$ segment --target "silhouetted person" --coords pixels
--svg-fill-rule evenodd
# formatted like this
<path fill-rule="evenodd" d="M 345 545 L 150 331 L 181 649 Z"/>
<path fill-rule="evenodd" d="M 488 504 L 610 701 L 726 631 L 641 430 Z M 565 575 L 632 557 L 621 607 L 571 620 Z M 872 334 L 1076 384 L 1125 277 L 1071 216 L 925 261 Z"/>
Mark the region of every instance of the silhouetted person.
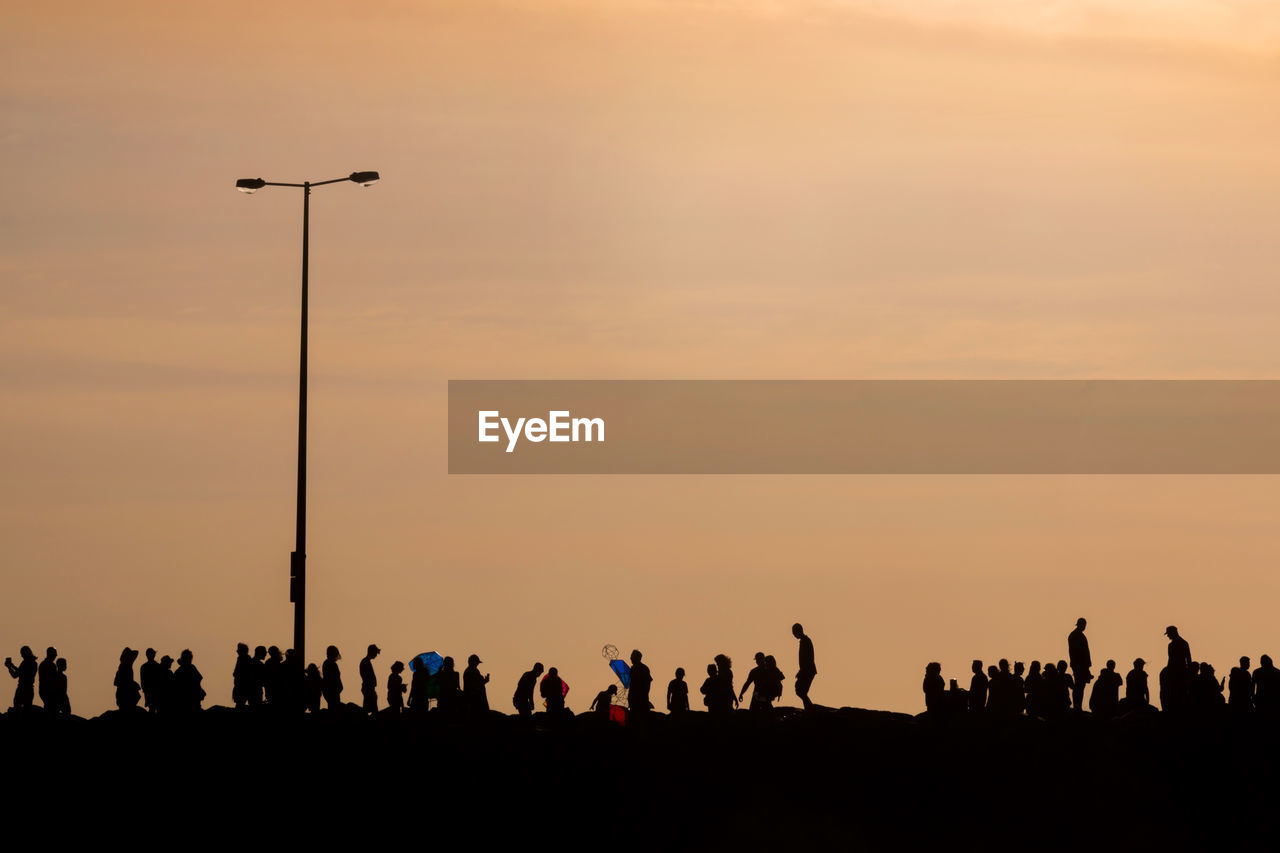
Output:
<path fill-rule="evenodd" d="M 318 714 L 321 708 L 321 703 L 324 692 L 324 679 L 316 664 L 312 663 L 308 665 L 305 671 L 304 687 L 305 693 L 305 703 L 308 710 L 313 714 Z"/>
<path fill-rule="evenodd" d="M 1115 715 L 1119 707 L 1119 691 L 1123 680 L 1115 669 L 1116 665 L 1115 660 L 1108 660 L 1104 668 L 1097 676 L 1089 701 L 1089 708 L 1092 713 L 1101 718 L 1109 718 Z"/>
<path fill-rule="evenodd" d="M 766 655 L 765 673 L 766 679 L 766 693 L 771 706 L 773 701 L 781 698 L 783 690 L 784 677 L 777 665 L 776 658 L 772 655 Z"/>
<path fill-rule="evenodd" d="M 1065 662 L 1060 662 L 1060 666 L 1050 663 L 1045 666 L 1042 676 L 1040 689 L 1043 696 L 1042 707 L 1038 709 L 1028 709 L 1048 719 L 1060 717 L 1064 713 L 1070 709 L 1070 695 L 1066 680 L 1069 676 L 1065 672 Z"/>
<path fill-rule="evenodd" d="M 343 687 L 338 662 L 342 659 L 339 650 L 335 645 L 329 645 L 326 651 L 326 658 L 322 666 L 321 672 L 323 684 L 323 695 L 328 709 L 332 711 L 341 708 L 341 694 Z"/>
<path fill-rule="evenodd" d="M 140 687 L 134 679 L 133 670 L 133 665 L 138 655 L 136 650 L 127 647 L 122 650 L 119 664 L 114 681 L 117 708 L 122 711 L 128 711 L 136 708 L 141 698 Z"/>
<path fill-rule="evenodd" d="M 45 709 L 56 714 L 58 707 L 57 690 L 56 686 L 57 678 L 56 662 L 57 658 L 57 650 L 53 647 L 48 647 L 45 658 L 38 663 L 38 691 L 41 702 Z"/>
<path fill-rule="evenodd" d="M 249 693 L 253 682 L 253 664 L 247 644 L 239 643 L 236 648 L 236 660 L 233 670 L 233 685 L 232 694 L 234 708 L 242 708 L 247 705 Z"/>
<path fill-rule="evenodd" d="M 165 655 L 160 658 L 158 670 L 154 671 L 155 680 L 152 686 L 152 696 L 153 708 L 160 713 L 168 713 L 173 711 L 175 707 L 175 674 L 173 670 L 174 659 L 170 656 Z"/>
<path fill-rule="evenodd" d="M 757 652 L 754 658 L 756 665 L 749 672 L 737 695 L 739 705 L 749 686 L 755 685 L 749 707 L 752 711 L 769 710 L 772 706 L 766 695 L 768 689 L 767 685 L 768 677 L 766 673 L 766 658 L 763 652 Z"/>
<path fill-rule="evenodd" d="M 5 666 L 12 678 L 17 680 L 13 703 L 13 709 L 20 711 L 28 709 L 33 706 L 35 695 L 35 683 L 38 667 L 37 659 L 30 647 L 23 645 L 20 650 L 20 657 L 21 661 L 16 667 L 11 658 L 5 658 Z"/>
<path fill-rule="evenodd" d="M 366 713 L 377 714 L 377 701 L 376 690 L 377 682 L 372 661 L 380 654 L 380 649 L 374 644 L 370 644 L 367 648 L 367 654 L 360 662 L 358 669 L 361 680 L 362 708 Z"/>
<path fill-rule="evenodd" d="M 813 704 L 809 698 L 809 691 L 813 680 L 817 673 L 813 642 L 804 632 L 801 623 L 794 623 L 792 630 L 793 636 L 799 640 L 799 667 L 796 677 L 795 689 L 797 697 L 801 699 L 804 709 L 809 710 L 813 709 Z"/>
<path fill-rule="evenodd" d="M 715 657 L 716 674 L 713 689 L 715 706 L 711 709 L 724 713 L 730 712 L 738 703 L 733 683 L 732 662 L 728 656 L 722 654 Z"/>
<path fill-rule="evenodd" d="M 174 675 L 173 693 L 175 709 L 185 712 L 199 711 L 206 693 L 202 686 L 202 675 L 193 663 L 193 653 L 189 649 L 181 651 L 178 661 L 178 667 Z"/>
<path fill-rule="evenodd" d="M 1280 670 L 1275 667 L 1270 656 L 1263 654 L 1260 659 L 1260 666 L 1254 672 L 1252 678 L 1254 689 L 1254 706 L 1257 712 L 1269 716 L 1275 716 L 1280 713 Z"/>
<path fill-rule="evenodd" d="M 489 710 L 486 686 L 490 679 L 488 674 L 481 674 L 478 667 L 482 660 L 475 654 L 471 654 L 468 659 L 468 665 L 463 674 L 463 701 L 465 710 L 470 714 L 477 715 L 486 714 Z"/>
<path fill-rule="evenodd" d="M 1147 710 L 1150 706 L 1149 696 L 1148 675 L 1144 670 L 1145 662 L 1142 658 L 1136 658 L 1133 664 L 1133 668 L 1127 675 L 1125 680 L 1126 692 L 1124 703 L 1124 709 L 1126 713 L 1138 710 Z"/>
<path fill-rule="evenodd" d="M 1239 666 L 1231 668 L 1228 679 L 1228 706 L 1234 713 L 1247 713 L 1252 709 L 1253 693 L 1253 682 L 1250 667 L 1250 659 L 1246 656 L 1239 659 Z"/>
<path fill-rule="evenodd" d="M 599 692 L 592 702 L 589 710 L 601 718 L 606 720 L 610 719 L 612 700 L 617 693 L 618 689 L 616 684 L 612 684 L 607 688 Z"/>
<path fill-rule="evenodd" d="M 437 691 L 438 710 L 448 713 L 452 713 L 458 710 L 461 698 L 461 691 L 459 675 L 456 670 L 454 661 L 452 657 L 446 656 L 440 669 L 433 678 Z"/>
<path fill-rule="evenodd" d="M 684 713 L 690 710 L 689 701 L 689 688 L 685 679 L 685 670 L 678 667 L 675 671 L 675 677 L 669 682 L 667 691 L 666 702 L 668 712 L 672 714 Z"/>
<path fill-rule="evenodd" d="M 1168 645 L 1168 665 L 1162 673 L 1161 688 L 1162 706 L 1167 710 L 1175 710 L 1186 705 L 1190 685 L 1195 672 L 1192 667 L 1192 660 L 1188 642 L 1180 636 L 1177 627 L 1172 625 L 1167 627 L 1166 634 L 1170 641 Z"/>
<path fill-rule="evenodd" d="M 250 681 L 247 699 L 249 706 L 255 708 L 260 707 L 263 701 L 266 678 L 265 666 L 267 651 L 265 646 L 259 645 L 254 650 L 250 668 Z"/>
<path fill-rule="evenodd" d="M 1025 690 L 1025 685 L 1023 675 L 1024 671 L 1024 663 L 1020 661 L 1015 661 L 1013 667 L 1012 675 L 1013 685 L 1010 692 L 1011 702 L 1015 709 L 1015 714 L 1020 714 L 1026 709 Z"/>
<path fill-rule="evenodd" d="M 157 651 L 153 648 L 146 648 L 145 653 L 145 662 L 139 667 L 139 680 L 144 699 L 144 703 L 148 711 L 153 713 L 157 711 L 159 706 L 157 689 L 161 677 L 160 672 L 160 665 L 156 659 Z"/>
<path fill-rule="evenodd" d="M 405 665 L 402 661 L 396 661 L 392 664 L 387 683 L 387 702 L 390 713 L 395 716 L 399 716 L 402 712 L 404 707 L 404 698 L 406 690 L 402 675 Z"/>
<path fill-rule="evenodd" d="M 979 712 L 986 708 L 988 693 L 989 677 L 983 673 L 983 661 L 975 659 L 971 666 L 972 674 L 968 697 L 968 711 L 973 712 Z"/>
<path fill-rule="evenodd" d="M 709 711 L 716 710 L 714 706 L 716 703 L 716 692 L 718 684 L 718 676 L 716 664 L 712 663 L 707 665 L 707 676 L 702 685 L 700 691 L 703 695 L 703 704 Z"/>
<path fill-rule="evenodd" d="M 937 661 L 927 664 L 922 685 L 925 698 L 926 712 L 931 716 L 942 716 L 946 705 L 945 690 L 946 686 L 941 674 L 941 666 Z"/>
<path fill-rule="evenodd" d="M 1068 651 L 1073 684 L 1072 691 L 1072 703 L 1075 711 L 1082 711 L 1086 684 L 1093 678 L 1091 671 L 1091 660 L 1087 638 L 1084 633 L 1087 623 L 1084 618 L 1078 618 L 1075 629 L 1068 635 Z"/>
<path fill-rule="evenodd" d="M 67 663 L 65 659 L 60 657 L 55 661 L 55 673 L 54 698 L 55 704 L 53 709 L 56 714 L 67 716 L 71 716 L 71 708 L 69 700 L 67 671 Z"/>
<path fill-rule="evenodd" d="M 280 671 L 281 677 L 279 687 L 284 708 L 288 713 L 303 714 L 307 708 L 306 693 L 306 668 L 301 658 L 294 649 L 290 648 L 284 652 L 284 660 Z"/>
<path fill-rule="evenodd" d="M 281 651 L 278 646 L 272 645 L 267 649 L 267 657 L 261 669 L 263 684 L 263 698 L 265 703 L 279 709 L 288 704 L 286 698 L 287 688 L 281 688 L 284 677 L 284 661 Z"/>
<path fill-rule="evenodd" d="M 1073 707 L 1073 697 L 1075 689 L 1073 676 L 1068 670 L 1068 665 L 1066 660 L 1058 660 L 1056 668 L 1060 676 L 1061 682 L 1059 700 L 1056 704 L 1060 705 L 1065 710 L 1071 710 Z"/>
<path fill-rule="evenodd" d="M 1225 687 L 1225 679 L 1219 681 L 1211 664 L 1207 662 L 1201 662 L 1196 673 L 1193 677 L 1190 695 L 1190 708 L 1201 716 L 1217 714 L 1225 705 L 1225 700 L 1223 694 Z"/>
<path fill-rule="evenodd" d="M 415 714 L 424 714 L 428 712 L 430 699 L 429 695 L 432 681 L 431 676 L 425 665 L 419 665 L 412 673 L 409 693 L 408 706 L 411 712 Z"/>
<path fill-rule="evenodd" d="M 1025 696 L 1025 705 L 1029 713 L 1042 716 L 1047 715 L 1050 703 L 1048 699 L 1041 663 L 1037 660 L 1032 660 L 1023 683 L 1023 688 Z"/>
<path fill-rule="evenodd" d="M 521 717 L 528 717 L 534 712 L 534 692 L 538 684 L 538 679 L 544 670 L 543 666 L 540 662 L 536 662 L 531 670 L 524 673 L 519 679 L 512 699 L 513 705 Z"/>
<path fill-rule="evenodd" d="M 540 693 L 546 704 L 547 713 L 551 715 L 559 715 L 565 710 L 565 703 L 564 686 L 556 667 L 551 667 L 541 682 Z"/>
<path fill-rule="evenodd" d="M 630 686 L 628 696 L 628 702 L 632 718 L 637 720 L 645 716 L 652 707 L 650 700 L 652 677 L 648 666 L 642 662 L 642 653 L 638 650 L 633 650 L 630 657 L 631 665 Z"/>

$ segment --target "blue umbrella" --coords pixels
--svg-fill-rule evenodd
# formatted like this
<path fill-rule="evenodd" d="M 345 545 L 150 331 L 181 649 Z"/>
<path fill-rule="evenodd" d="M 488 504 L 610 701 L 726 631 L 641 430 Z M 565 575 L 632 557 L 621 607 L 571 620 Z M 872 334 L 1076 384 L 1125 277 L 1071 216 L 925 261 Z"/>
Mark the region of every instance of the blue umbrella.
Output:
<path fill-rule="evenodd" d="M 428 674 L 434 676 L 443 666 L 444 658 L 435 652 L 431 651 L 422 653 L 414 657 L 409 663 L 409 667 L 411 671 L 415 672 L 421 669 L 425 668 Z"/>

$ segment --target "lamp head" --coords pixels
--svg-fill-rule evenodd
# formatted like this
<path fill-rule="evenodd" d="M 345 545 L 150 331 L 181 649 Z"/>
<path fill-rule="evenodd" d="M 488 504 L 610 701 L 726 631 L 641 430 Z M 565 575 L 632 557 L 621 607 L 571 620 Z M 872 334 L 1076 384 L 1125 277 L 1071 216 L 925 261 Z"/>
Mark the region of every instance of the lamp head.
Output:
<path fill-rule="evenodd" d="M 254 179 L 238 179 L 235 186 L 238 190 L 247 194 L 251 194 L 266 185 L 265 179 L 258 178 Z"/>
<path fill-rule="evenodd" d="M 380 174 L 376 171 L 362 171 L 360 172 L 354 172 L 349 176 L 349 180 L 358 183 L 363 186 L 367 187 L 372 185 L 380 180 Z"/>

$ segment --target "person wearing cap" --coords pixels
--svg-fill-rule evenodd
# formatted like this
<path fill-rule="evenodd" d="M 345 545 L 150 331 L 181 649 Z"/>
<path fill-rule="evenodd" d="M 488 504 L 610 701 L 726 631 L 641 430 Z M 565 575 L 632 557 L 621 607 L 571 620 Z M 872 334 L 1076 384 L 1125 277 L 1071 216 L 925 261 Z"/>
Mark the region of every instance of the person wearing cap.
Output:
<path fill-rule="evenodd" d="M 1126 688 L 1125 711 L 1146 710 L 1150 705 L 1149 698 L 1148 675 L 1144 670 L 1145 662 L 1142 658 L 1136 658 L 1133 664 L 1133 668 L 1126 677 Z"/>
<path fill-rule="evenodd" d="M 472 653 L 468 659 L 468 665 L 463 674 L 463 707 L 468 713 L 477 714 L 487 713 L 489 709 L 486 686 L 489 681 L 489 675 L 480 673 L 477 666 L 482 662 L 478 655 Z"/>
<path fill-rule="evenodd" d="M 359 674 L 361 679 L 362 705 L 364 712 L 376 715 L 378 709 L 376 689 L 377 683 L 372 661 L 379 655 L 381 650 L 374 644 L 370 644 L 367 649 L 367 655 L 361 661 L 359 665 Z"/>

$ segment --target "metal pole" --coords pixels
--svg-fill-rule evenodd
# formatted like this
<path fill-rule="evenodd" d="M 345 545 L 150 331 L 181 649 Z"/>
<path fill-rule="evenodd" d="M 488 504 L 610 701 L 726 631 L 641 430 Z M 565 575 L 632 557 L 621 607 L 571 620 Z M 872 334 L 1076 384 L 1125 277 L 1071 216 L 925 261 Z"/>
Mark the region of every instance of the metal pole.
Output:
<path fill-rule="evenodd" d="M 290 600 L 294 603 L 294 638 L 293 647 L 302 666 L 306 666 L 305 647 L 305 619 L 306 573 L 305 555 L 306 539 L 307 381 L 308 333 L 308 267 L 309 245 L 309 198 L 312 184 L 308 182 L 303 184 L 304 194 L 300 355 L 297 484 L 296 548 L 291 556 Z"/>

